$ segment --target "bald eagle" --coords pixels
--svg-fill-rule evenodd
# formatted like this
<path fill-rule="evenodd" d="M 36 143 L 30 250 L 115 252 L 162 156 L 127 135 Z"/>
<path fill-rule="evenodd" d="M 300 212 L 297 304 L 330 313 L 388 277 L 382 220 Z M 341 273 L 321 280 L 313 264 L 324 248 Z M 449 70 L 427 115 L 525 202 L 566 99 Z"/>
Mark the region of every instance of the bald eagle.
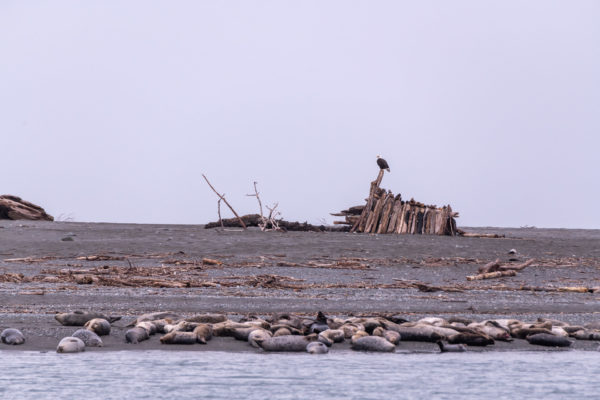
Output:
<path fill-rule="evenodd" d="M 377 163 L 380 168 L 380 169 L 384 169 L 390 172 L 390 169 L 388 164 L 386 160 L 377 155 Z"/>

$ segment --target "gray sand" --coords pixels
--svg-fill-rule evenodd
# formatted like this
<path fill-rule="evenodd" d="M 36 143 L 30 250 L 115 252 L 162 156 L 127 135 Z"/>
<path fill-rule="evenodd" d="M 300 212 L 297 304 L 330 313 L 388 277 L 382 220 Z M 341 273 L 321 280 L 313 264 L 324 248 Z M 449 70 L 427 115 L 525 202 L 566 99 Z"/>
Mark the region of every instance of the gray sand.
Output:
<path fill-rule="evenodd" d="M 17 221 L 0 221 L 0 328 L 13 327 L 22 329 L 28 340 L 26 345 L 10 347 L 2 345 L 0 349 L 53 350 L 60 338 L 75 331 L 77 327 L 62 327 L 53 318 L 54 313 L 78 310 L 93 310 L 124 317 L 115 325 L 122 326 L 141 313 L 170 309 L 184 315 L 205 312 L 224 312 L 236 317 L 248 314 L 264 315 L 275 312 L 289 311 L 313 315 L 319 310 L 331 315 L 356 315 L 380 313 L 401 314 L 411 321 L 421 317 L 459 315 L 478 320 L 497 317 L 531 320 L 544 316 L 579 324 L 600 319 L 600 294 L 592 291 L 600 285 L 600 230 L 572 230 L 476 228 L 467 231 L 505 234 L 506 238 L 498 239 L 425 236 L 372 235 L 340 233 L 233 231 L 204 230 L 200 225 L 147 225 Z M 116 328 L 109 338 L 103 337 L 106 346 L 100 350 L 166 348 L 173 349 L 255 351 L 246 344 L 229 338 L 218 338 L 205 346 L 166 346 L 158 343 L 158 336 L 135 346 L 124 344 L 124 328 Z M 534 257 L 537 261 L 514 277 L 467 282 L 465 276 L 475 274 L 478 267 L 497 258 L 507 262 L 512 256 L 521 261 Z M 89 275 L 116 277 L 127 284 L 101 283 L 80 284 L 75 281 L 72 271 L 89 271 Z M 519 290 L 522 286 L 542 288 L 575 287 L 591 288 L 589 293 Z M 190 287 L 160 287 L 134 281 L 138 278 L 147 280 L 155 278 L 165 282 L 186 282 Z M 440 291 L 428 292 L 412 287 L 382 287 L 415 282 L 444 288 Z M 397 350 L 433 351 L 434 347 L 428 344 L 402 343 Z M 495 350 L 535 348 L 522 341 L 494 345 Z M 89 261 L 76 258 L 93 255 L 112 256 L 109 260 Z M 594 349 L 597 343 L 577 341 L 575 348 Z M 222 265 L 202 264 L 203 257 L 218 260 Z M 26 282 L 11 280 L 8 274 L 22 274 Z M 33 260 L 15 262 L 10 259 L 27 257 Z M 113 275 L 99 275 L 98 271 L 114 271 Z M 517 250 L 516 257 L 507 253 L 513 248 Z"/>

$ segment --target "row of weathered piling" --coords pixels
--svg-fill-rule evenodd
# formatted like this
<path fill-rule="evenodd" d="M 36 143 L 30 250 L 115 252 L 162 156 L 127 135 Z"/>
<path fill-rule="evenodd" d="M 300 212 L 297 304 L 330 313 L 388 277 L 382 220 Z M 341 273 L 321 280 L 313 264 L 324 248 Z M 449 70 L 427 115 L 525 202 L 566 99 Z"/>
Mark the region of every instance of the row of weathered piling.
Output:
<path fill-rule="evenodd" d="M 407 234 L 456 235 L 457 231 L 455 219 L 458 215 L 450 206 L 439 207 L 432 205 L 426 205 L 412 199 L 408 201 L 402 200 L 401 195 L 396 195 L 379 187 L 385 171 L 381 170 L 376 180 L 371 183 L 370 193 L 365 206 L 356 206 L 332 215 L 345 217 L 345 221 L 334 221 L 335 224 L 352 225 L 351 232 L 375 233 L 382 234 L 386 233 Z"/>

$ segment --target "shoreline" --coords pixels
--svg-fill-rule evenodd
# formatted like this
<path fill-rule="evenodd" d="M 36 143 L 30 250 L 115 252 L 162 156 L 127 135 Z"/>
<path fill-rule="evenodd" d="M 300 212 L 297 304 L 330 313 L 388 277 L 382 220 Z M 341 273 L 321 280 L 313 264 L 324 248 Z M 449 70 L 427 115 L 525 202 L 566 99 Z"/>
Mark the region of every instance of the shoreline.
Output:
<path fill-rule="evenodd" d="M 169 310 L 184 314 L 215 312 L 239 316 L 290 312 L 314 315 L 318 310 L 330 315 L 403 314 L 411 321 L 428 316 L 461 316 L 478 320 L 509 317 L 530 321 L 540 317 L 559 319 L 574 325 L 600 320 L 600 293 L 538 292 L 522 288 L 600 287 L 598 272 L 600 268 L 600 230 L 472 228 L 468 231 L 505 234 L 505 238 L 468 238 L 435 236 L 297 232 L 279 233 L 254 230 L 239 232 L 208 230 L 196 225 L 158 225 L 22 221 L 0 221 L 0 328 L 15 327 L 36 340 L 29 347 L 0 345 L 0 350 L 54 351 L 60 337 L 71 334 L 75 327 L 62 327 L 53 318 L 54 313 L 81 310 L 91 310 L 128 318 L 148 312 Z M 534 258 L 537 263 L 513 276 L 486 281 L 466 282 L 466 276 L 474 274 L 479 267 L 497 258 L 509 263 L 509 249 L 516 249 L 519 261 Z M 203 346 L 161 345 L 155 336 L 146 344 L 128 345 L 112 338 L 102 350 L 208 350 L 214 345 L 218 351 L 257 351 L 244 343 L 229 342 Z M 410 343 L 402 342 L 397 350 L 422 351 Z M 80 278 L 86 275 L 110 279 L 83 282 Z M 435 288 L 431 292 L 418 289 L 414 282 Z M 595 350 L 598 343 L 590 341 L 582 350 Z M 532 345 L 512 346 L 516 351 L 529 350 Z M 579 350 L 580 341 L 576 341 L 571 349 Z M 183 283 L 183 287 L 159 287 Z M 104 254 L 106 259 L 87 258 Z M 204 259 L 215 260 L 217 264 L 207 264 Z"/>

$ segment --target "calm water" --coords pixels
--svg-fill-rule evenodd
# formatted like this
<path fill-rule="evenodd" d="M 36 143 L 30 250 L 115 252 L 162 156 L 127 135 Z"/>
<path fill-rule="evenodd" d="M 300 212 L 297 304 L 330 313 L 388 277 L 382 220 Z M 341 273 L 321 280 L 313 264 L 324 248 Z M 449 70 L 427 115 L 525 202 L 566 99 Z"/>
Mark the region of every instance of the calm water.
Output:
<path fill-rule="evenodd" d="M 247 399 L 351 399 L 444 398 L 479 399 L 483 398 L 508 399 L 525 397 L 551 399 L 578 398 L 598 398 L 600 391 L 600 352 L 549 352 L 438 354 L 368 354 L 347 352 L 318 356 L 306 354 L 257 354 L 253 353 L 136 351 L 67 354 L 1 351 L 3 372 L 0 376 L 0 399 L 86 398 L 91 399 L 110 399 L 173 398 Z"/>

